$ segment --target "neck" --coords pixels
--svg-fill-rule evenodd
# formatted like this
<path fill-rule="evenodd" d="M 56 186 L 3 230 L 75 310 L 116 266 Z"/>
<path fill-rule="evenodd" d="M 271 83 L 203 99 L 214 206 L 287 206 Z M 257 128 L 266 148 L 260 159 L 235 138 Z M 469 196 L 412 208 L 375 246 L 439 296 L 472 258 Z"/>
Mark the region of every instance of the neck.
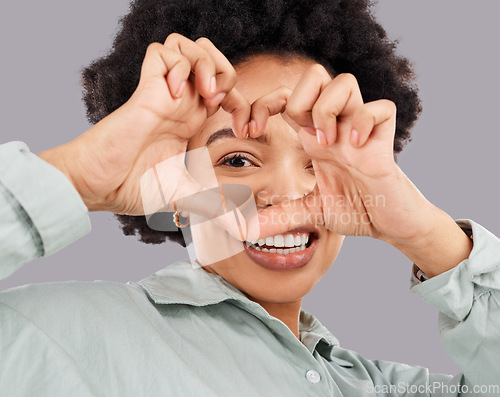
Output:
<path fill-rule="evenodd" d="M 283 303 L 263 302 L 250 298 L 258 303 L 272 316 L 278 319 L 284 323 L 300 341 L 299 330 L 299 325 L 300 311 L 302 303 L 302 298 L 296 301 Z"/>

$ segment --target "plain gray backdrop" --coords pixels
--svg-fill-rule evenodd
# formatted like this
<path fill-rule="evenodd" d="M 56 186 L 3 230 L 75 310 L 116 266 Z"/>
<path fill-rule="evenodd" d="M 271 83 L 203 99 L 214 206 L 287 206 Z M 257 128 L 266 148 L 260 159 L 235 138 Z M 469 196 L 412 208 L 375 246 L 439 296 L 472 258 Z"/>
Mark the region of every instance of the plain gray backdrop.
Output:
<path fill-rule="evenodd" d="M 500 61 L 498 47 L 500 2 L 493 0 L 468 1 L 446 0 L 382 0 L 373 9 L 391 38 L 400 40 L 399 52 L 412 60 L 417 74 L 424 111 L 413 133 L 414 139 L 398 158 L 401 168 L 428 199 L 456 219 L 471 218 L 499 236 L 500 228 L 497 205 L 499 197 L 498 176 L 499 117 Z M 129 10 L 127 0 L 46 1 L 2 2 L 0 6 L 1 80 L 1 121 L 0 142 L 19 140 L 26 142 L 35 154 L 73 139 L 89 128 L 80 96 L 79 75 L 80 69 L 108 51 L 117 28 L 117 20 Z M 312 313 L 338 337 L 343 347 L 356 350 L 367 357 L 429 367 L 432 372 L 456 373 L 460 370 L 447 356 L 439 340 L 437 326 L 437 311 L 409 291 L 411 262 L 389 245 L 367 238 L 347 238 L 340 255 L 327 275 L 304 300 L 304 308 Z M 182 247 L 169 243 L 158 246 L 141 245 L 134 237 L 123 236 L 113 215 L 108 213 L 91 213 L 93 232 L 50 257 L 33 261 L 5 280 L 0 281 L 0 290 L 31 283 L 65 280 L 138 280 L 187 255 Z"/>

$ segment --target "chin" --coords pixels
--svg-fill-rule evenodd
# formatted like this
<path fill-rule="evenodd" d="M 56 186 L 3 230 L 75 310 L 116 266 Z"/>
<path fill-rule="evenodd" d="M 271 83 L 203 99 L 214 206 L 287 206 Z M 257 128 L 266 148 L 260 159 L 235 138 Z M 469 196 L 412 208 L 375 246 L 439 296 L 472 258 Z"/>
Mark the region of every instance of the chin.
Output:
<path fill-rule="evenodd" d="M 294 239 L 293 243 L 298 247 L 302 246 L 302 249 L 287 253 L 273 252 L 266 252 L 265 249 L 271 250 L 270 245 L 277 240 L 265 239 L 255 242 L 245 242 L 243 251 L 223 261 L 216 263 L 211 266 L 212 271 L 218 274 L 252 300 L 273 303 L 285 303 L 298 301 L 308 294 L 326 273 L 335 259 L 340 249 L 341 239 L 337 244 L 333 241 L 320 237 L 315 229 L 305 230 L 301 229 L 292 231 Z M 290 245 L 292 240 L 289 236 Z M 281 244 L 280 239 L 277 244 Z"/>
<path fill-rule="evenodd" d="M 246 273 L 246 275 L 241 274 L 240 277 L 233 279 L 235 286 L 246 294 L 250 299 L 264 302 L 281 303 L 293 302 L 301 299 L 311 291 L 319 280 L 323 276 L 324 272 L 314 266 L 314 263 L 310 263 L 311 267 L 306 266 L 298 271 L 291 271 L 287 272 L 279 271 L 273 271 L 258 269 L 258 271 Z M 256 267 L 254 263 L 252 267 Z"/>

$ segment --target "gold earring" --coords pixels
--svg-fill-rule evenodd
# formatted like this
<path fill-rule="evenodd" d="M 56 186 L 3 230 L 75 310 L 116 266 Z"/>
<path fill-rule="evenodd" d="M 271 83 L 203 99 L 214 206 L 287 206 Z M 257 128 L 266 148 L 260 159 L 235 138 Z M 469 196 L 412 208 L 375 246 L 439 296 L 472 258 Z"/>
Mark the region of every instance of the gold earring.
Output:
<path fill-rule="evenodd" d="M 179 219 L 180 216 L 178 211 L 177 208 L 175 201 L 174 200 L 173 206 L 174 204 L 174 209 L 175 211 L 173 215 L 173 221 L 178 228 L 183 228 L 189 225 L 189 218 L 185 218 L 188 219 L 184 222 L 186 223 L 181 223 Z"/>

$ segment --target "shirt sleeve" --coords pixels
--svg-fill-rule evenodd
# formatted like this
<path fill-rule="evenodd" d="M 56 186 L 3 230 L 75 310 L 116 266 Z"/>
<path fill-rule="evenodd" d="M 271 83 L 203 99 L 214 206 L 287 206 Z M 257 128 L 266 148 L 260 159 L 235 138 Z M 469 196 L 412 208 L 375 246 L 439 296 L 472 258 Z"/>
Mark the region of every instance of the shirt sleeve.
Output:
<path fill-rule="evenodd" d="M 445 348 L 449 355 L 462 370 L 467 383 L 480 386 L 500 384 L 500 368 L 497 361 L 500 356 L 500 240 L 486 229 L 471 220 L 457 220 L 463 230 L 472 232 L 474 244 L 470 256 L 454 268 L 419 284 L 411 279 L 411 291 L 419 295 L 426 301 L 436 307 L 440 312 L 438 321 L 440 337 Z"/>
<path fill-rule="evenodd" d="M 90 231 L 90 221 L 87 209 L 76 190 L 63 173 L 31 152 L 25 143 L 16 141 L 0 145 L 0 279 L 8 277 L 24 264 L 37 257 L 50 255 L 86 234 Z"/>

